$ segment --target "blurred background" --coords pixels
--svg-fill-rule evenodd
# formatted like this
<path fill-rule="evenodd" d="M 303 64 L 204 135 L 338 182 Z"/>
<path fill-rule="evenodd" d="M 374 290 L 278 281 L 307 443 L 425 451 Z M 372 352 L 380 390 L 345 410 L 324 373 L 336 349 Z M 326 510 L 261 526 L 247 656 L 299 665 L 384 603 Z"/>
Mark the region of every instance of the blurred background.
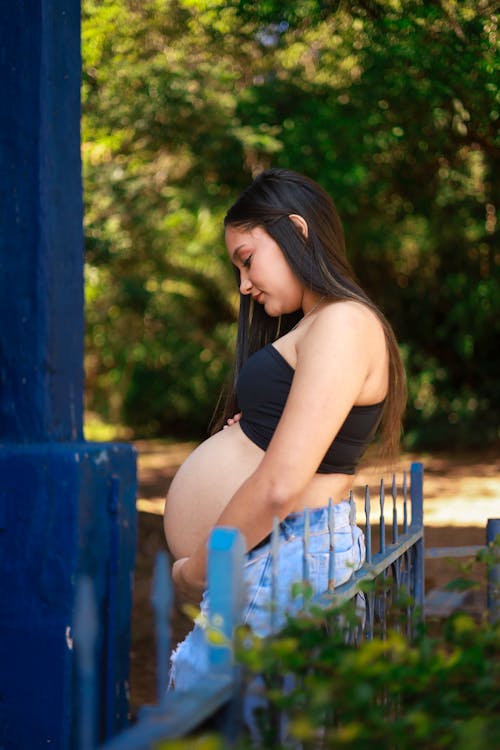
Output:
<path fill-rule="evenodd" d="M 271 166 L 293 168 L 317 180 L 334 198 L 344 223 L 348 253 L 360 281 L 394 326 L 408 372 L 410 397 L 404 436 L 406 450 L 490 448 L 499 441 L 500 287 L 497 212 L 499 193 L 499 90 L 496 4 L 485 0 L 390 0 L 386 2 L 199 0 L 83 0 L 83 145 L 86 252 L 86 435 L 88 439 L 147 438 L 203 439 L 232 359 L 238 295 L 223 243 L 222 219 L 227 208 L 258 171 Z"/>

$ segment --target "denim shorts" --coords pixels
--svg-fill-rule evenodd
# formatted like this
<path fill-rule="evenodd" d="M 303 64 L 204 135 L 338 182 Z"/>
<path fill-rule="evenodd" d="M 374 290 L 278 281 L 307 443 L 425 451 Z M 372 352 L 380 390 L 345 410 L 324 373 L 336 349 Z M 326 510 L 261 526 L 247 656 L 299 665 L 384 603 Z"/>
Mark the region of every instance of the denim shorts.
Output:
<path fill-rule="evenodd" d="M 320 594 L 328 591 L 330 551 L 329 511 L 327 506 L 309 511 L 309 540 L 308 549 L 304 550 L 305 512 L 291 513 L 279 525 L 279 550 L 275 580 L 275 601 L 273 605 L 274 615 L 270 614 L 273 582 L 271 548 L 271 542 L 259 545 L 247 554 L 244 569 L 244 579 L 246 587 L 246 602 L 242 621 L 249 625 L 256 635 L 264 637 L 272 632 L 272 626 L 279 628 L 285 623 L 287 614 L 294 614 L 302 608 L 302 596 L 293 598 L 291 591 L 293 584 L 304 580 L 304 555 L 308 577 L 314 593 Z M 344 583 L 363 565 L 365 558 L 364 533 L 356 526 L 354 503 L 346 500 L 333 506 L 334 522 L 334 585 L 338 586 Z M 194 628 L 178 646 L 171 658 L 170 686 L 178 690 L 187 690 L 197 682 L 202 674 L 208 671 L 207 645 L 205 636 L 208 608 L 208 599 L 205 592 L 201 605 L 201 613 Z"/>

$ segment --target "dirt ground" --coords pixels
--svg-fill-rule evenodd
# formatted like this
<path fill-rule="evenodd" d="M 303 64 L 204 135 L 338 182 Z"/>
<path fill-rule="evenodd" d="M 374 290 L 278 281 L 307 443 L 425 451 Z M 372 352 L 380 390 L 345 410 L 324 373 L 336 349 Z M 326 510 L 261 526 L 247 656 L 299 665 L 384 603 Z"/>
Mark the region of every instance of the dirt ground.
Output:
<path fill-rule="evenodd" d="M 484 545 L 487 518 L 500 518 L 500 451 L 491 450 L 481 454 L 403 455 L 397 474 L 398 478 L 413 460 L 423 461 L 424 466 L 424 511 L 426 548 Z M 154 624 L 150 599 L 153 566 L 157 551 L 166 550 L 163 534 L 162 519 L 164 499 L 169 484 L 179 465 L 194 447 L 194 443 L 168 443 L 156 441 L 136 442 L 138 453 L 138 543 L 132 619 L 131 676 L 131 707 L 133 712 L 142 705 L 156 702 Z M 484 568 L 470 558 L 456 559 L 426 559 L 425 592 L 435 588 L 441 588 L 449 581 L 461 575 L 464 566 L 470 567 L 473 577 L 482 585 L 469 597 L 468 608 L 476 614 L 485 607 Z M 357 477 L 354 492 L 359 519 L 363 518 L 364 487 L 368 484 L 374 499 L 378 494 L 381 475 L 386 483 L 386 524 L 392 516 L 392 500 L 389 496 L 391 477 L 375 466 L 363 469 Z M 179 639 L 190 627 L 189 620 L 175 617 L 174 638 Z M 399 497 L 397 503 L 401 518 L 401 502 Z M 378 505 L 373 505 L 374 511 L 378 517 Z"/>

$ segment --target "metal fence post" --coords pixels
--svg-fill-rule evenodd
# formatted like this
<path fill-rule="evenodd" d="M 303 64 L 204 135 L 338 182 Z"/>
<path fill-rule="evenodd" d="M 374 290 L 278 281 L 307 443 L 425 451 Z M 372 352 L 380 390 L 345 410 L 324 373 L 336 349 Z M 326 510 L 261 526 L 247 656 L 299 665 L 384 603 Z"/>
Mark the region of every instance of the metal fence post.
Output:
<path fill-rule="evenodd" d="M 414 560 L 415 572 L 415 587 L 414 594 L 415 604 L 420 607 L 423 614 L 424 600 L 424 559 L 425 555 L 424 544 L 423 513 L 423 464 L 419 462 L 412 462 L 410 470 L 411 528 L 422 528 L 422 536 L 415 546 Z"/>
<path fill-rule="evenodd" d="M 489 619 L 491 623 L 497 623 L 500 619 L 500 562 L 497 562 L 488 568 L 487 591 L 487 603 Z M 500 536 L 500 518 L 495 519 L 488 519 L 486 531 L 486 542 L 488 546 L 492 545 L 497 537 Z"/>
<path fill-rule="evenodd" d="M 209 609 L 209 627 L 218 633 L 222 638 L 209 639 L 209 665 L 219 671 L 224 671 L 232 667 L 233 659 L 233 630 L 241 621 L 244 600 L 243 571 L 245 544 L 243 537 L 237 529 L 221 527 L 216 527 L 211 533 L 208 546 L 208 567 L 207 574 Z"/>
<path fill-rule="evenodd" d="M 156 557 L 153 580 L 151 599 L 155 614 L 157 661 L 157 702 L 160 707 L 164 707 L 167 695 L 169 659 L 171 644 L 171 632 L 170 619 L 171 609 L 174 597 L 170 566 L 166 552 L 160 552 Z"/>

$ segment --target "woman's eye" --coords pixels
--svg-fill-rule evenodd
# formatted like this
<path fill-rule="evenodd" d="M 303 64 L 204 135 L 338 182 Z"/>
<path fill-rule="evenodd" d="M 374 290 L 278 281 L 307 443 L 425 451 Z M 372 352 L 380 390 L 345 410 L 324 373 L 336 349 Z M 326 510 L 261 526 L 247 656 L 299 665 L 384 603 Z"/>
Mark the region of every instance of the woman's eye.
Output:
<path fill-rule="evenodd" d="M 243 262 L 242 260 L 242 266 L 246 268 L 250 268 L 251 262 L 251 257 L 253 256 L 249 255 Z"/>

